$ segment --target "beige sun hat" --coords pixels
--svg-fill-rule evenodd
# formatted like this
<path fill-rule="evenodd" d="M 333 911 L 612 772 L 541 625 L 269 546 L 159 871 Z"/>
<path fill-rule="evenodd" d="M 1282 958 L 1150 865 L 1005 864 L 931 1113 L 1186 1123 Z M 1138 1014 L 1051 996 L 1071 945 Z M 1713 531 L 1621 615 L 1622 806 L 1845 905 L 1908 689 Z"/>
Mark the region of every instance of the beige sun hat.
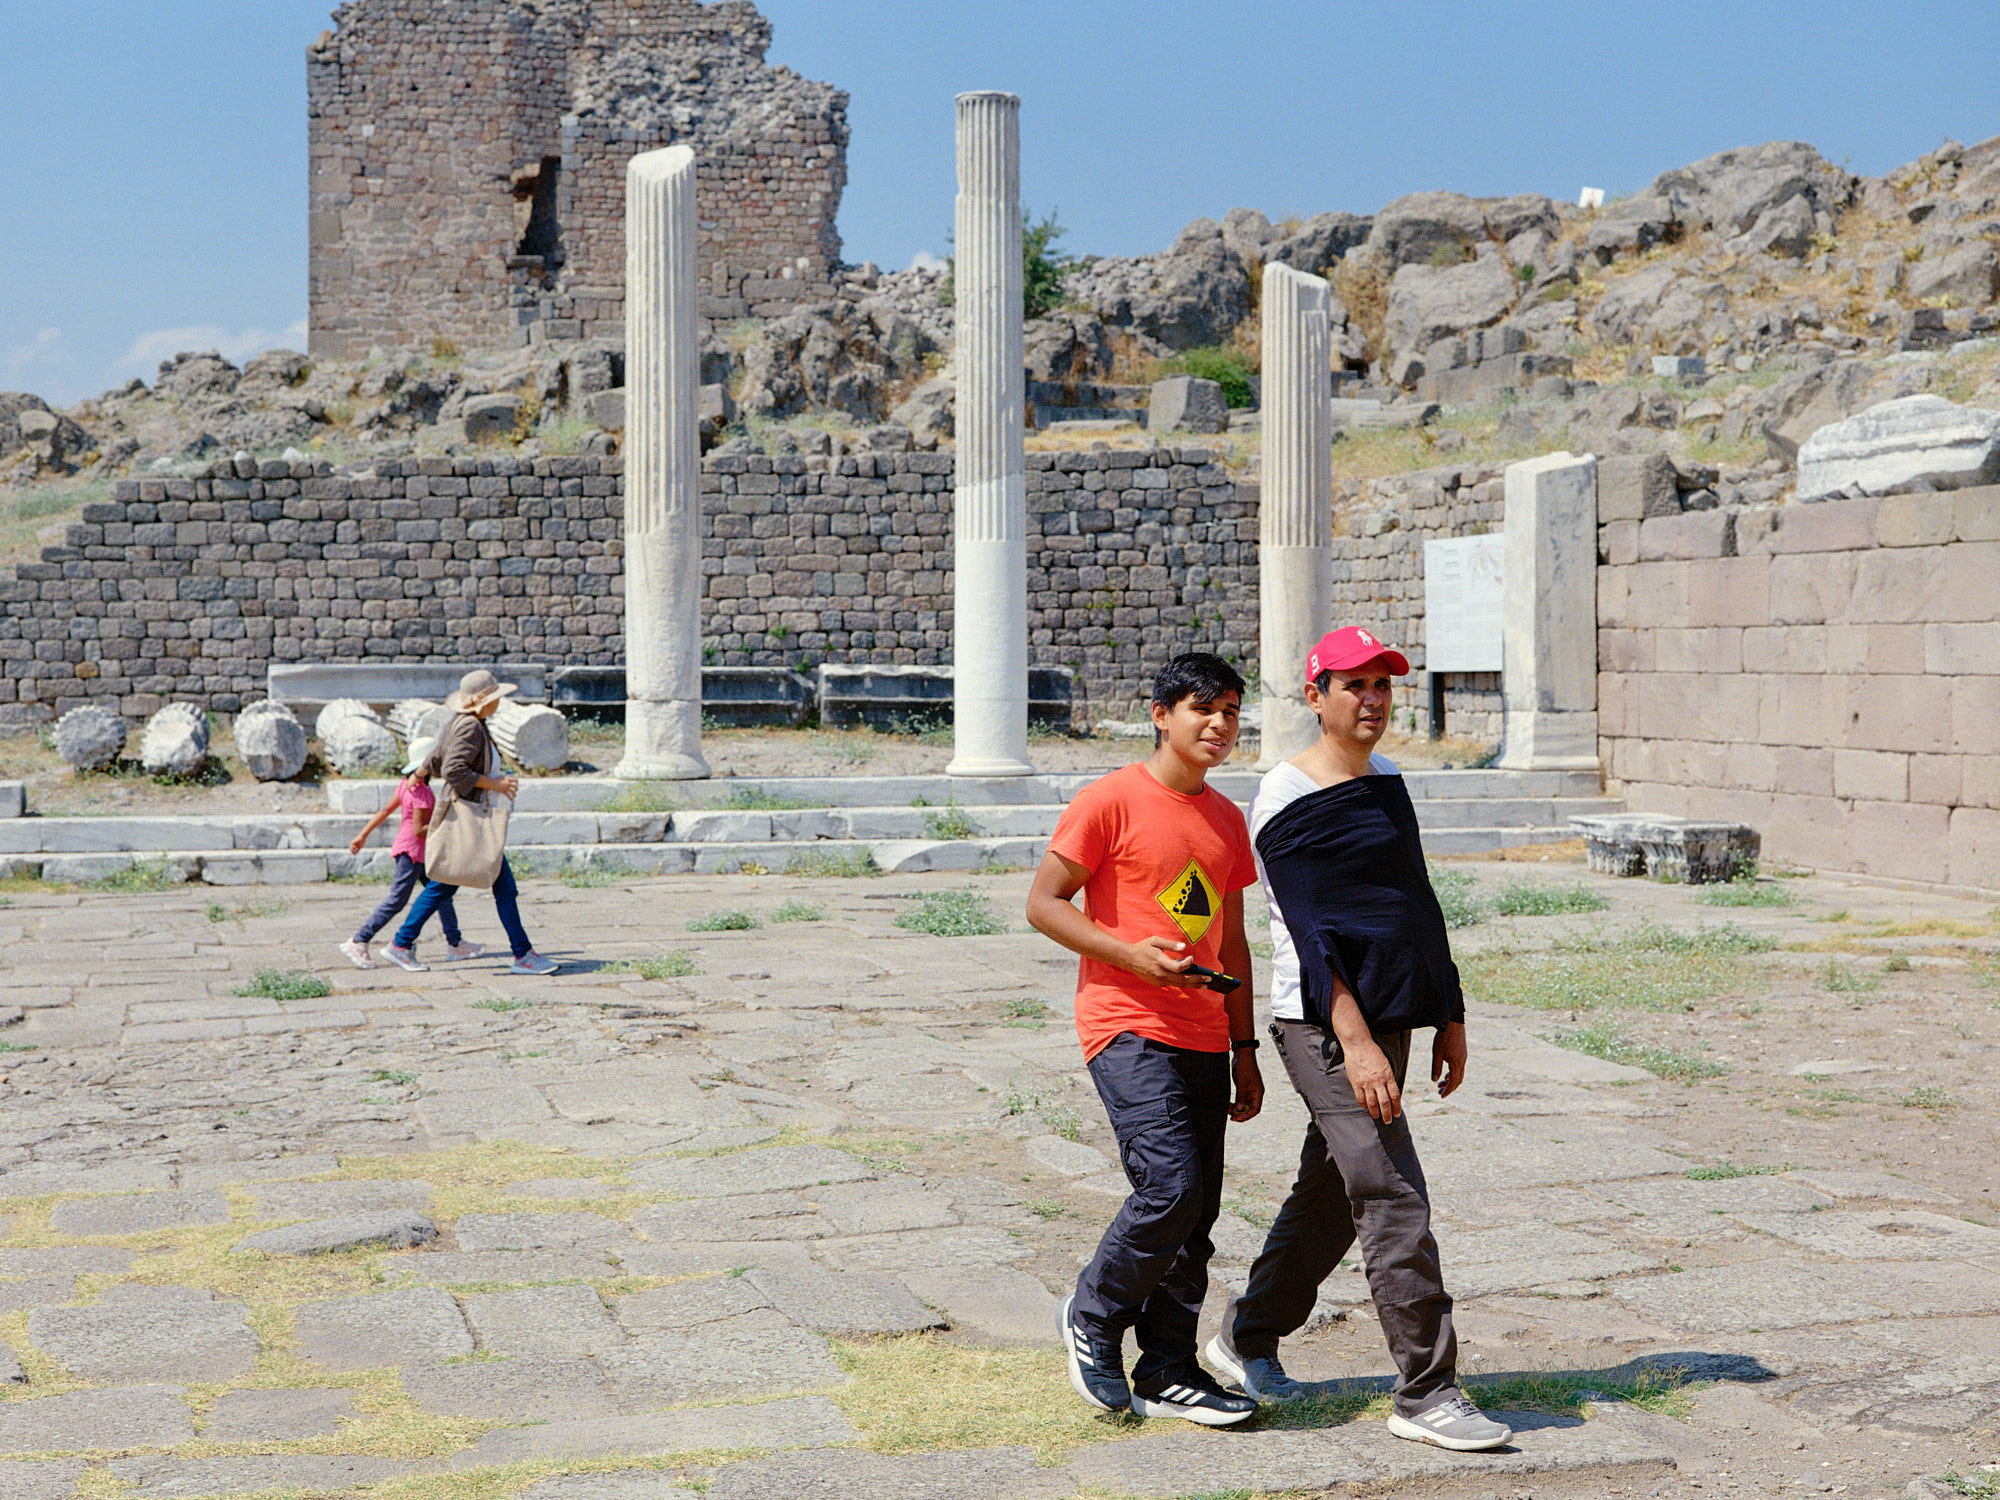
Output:
<path fill-rule="evenodd" d="M 438 746 L 438 738 L 434 736 L 425 736 L 411 742 L 408 748 L 408 758 L 402 769 L 403 775 L 415 775 L 436 751 Z"/>
<path fill-rule="evenodd" d="M 455 712 L 475 712 L 489 701 L 510 695 L 518 691 L 518 684 L 500 682 L 492 671 L 485 669 L 475 669 L 462 676 L 459 688 L 447 697 L 444 705 Z"/>

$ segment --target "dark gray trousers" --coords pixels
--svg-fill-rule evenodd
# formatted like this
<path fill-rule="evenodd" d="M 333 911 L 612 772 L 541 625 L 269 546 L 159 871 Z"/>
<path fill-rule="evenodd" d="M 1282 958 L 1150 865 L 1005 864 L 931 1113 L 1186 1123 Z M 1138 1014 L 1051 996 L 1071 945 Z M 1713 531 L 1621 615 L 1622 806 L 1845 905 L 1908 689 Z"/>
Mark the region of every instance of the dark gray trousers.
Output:
<path fill-rule="evenodd" d="M 1393 1392 L 1397 1411 L 1412 1416 L 1455 1394 L 1456 1348 L 1451 1299 L 1443 1288 L 1437 1244 L 1431 1231 L 1428 1192 L 1405 1115 L 1382 1126 L 1356 1100 L 1346 1074 L 1340 1043 L 1331 1032 L 1308 1021 L 1274 1021 L 1270 1031 L 1287 1072 L 1311 1113 L 1296 1181 L 1273 1223 L 1236 1306 L 1231 1338 L 1238 1353 L 1248 1358 L 1276 1357 L 1280 1339 L 1303 1326 L 1315 1305 L 1319 1287 L 1358 1238 L 1377 1315 L 1399 1373 Z M 1411 1033 L 1404 1031 L 1376 1036 L 1402 1087 L 1407 1068 Z"/>

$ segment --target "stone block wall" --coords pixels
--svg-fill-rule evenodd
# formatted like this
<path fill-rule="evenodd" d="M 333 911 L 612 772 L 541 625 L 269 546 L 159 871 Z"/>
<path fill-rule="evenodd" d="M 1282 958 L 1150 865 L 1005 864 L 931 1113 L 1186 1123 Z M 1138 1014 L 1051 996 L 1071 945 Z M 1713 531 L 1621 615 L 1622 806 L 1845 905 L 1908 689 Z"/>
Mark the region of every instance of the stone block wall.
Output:
<path fill-rule="evenodd" d="M 1607 779 L 1638 809 L 1739 820 L 1759 828 L 1770 857 L 1884 877 L 2000 890 L 2000 487 L 1938 494 L 1693 513 L 1601 525 L 1598 579 L 1600 746 Z"/>
<path fill-rule="evenodd" d="M 1397 728 L 1425 733 L 1430 724 L 1429 679 L 1425 664 L 1424 542 L 1501 531 L 1504 511 L 1503 469 L 1497 466 L 1453 466 L 1365 481 L 1337 484 L 1334 506 L 1333 616 L 1337 624 L 1358 624 L 1405 652 L 1413 670 L 1396 688 L 1394 716 Z M 1501 736 L 1502 706 L 1500 674 L 1449 674 L 1445 680 L 1445 732 L 1496 743 Z"/>
<path fill-rule="evenodd" d="M 530 660 L 563 666 L 623 661 L 622 465 L 617 459 L 399 459 L 354 474 L 280 461 L 223 463 L 189 478 L 126 480 L 36 563 L 0 569 L 0 702 L 42 703 L 59 713 L 93 700 L 138 718 L 177 698 L 228 713 L 261 695 L 271 661 Z M 713 455 L 704 465 L 705 643 L 710 661 L 728 666 L 861 661 L 938 664 L 952 660 L 952 455 L 912 453 L 821 458 Z M 1257 618 L 1256 499 L 1201 448 L 1030 455 L 1030 663 L 1076 670 L 1080 719 L 1138 714 L 1160 661 L 1177 650 L 1207 649 L 1253 664 Z"/>
<path fill-rule="evenodd" d="M 676 142 L 692 146 L 701 162 L 700 254 L 710 317 L 782 312 L 830 295 L 841 249 L 834 219 L 845 183 L 846 94 L 763 63 L 771 28 L 747 0 L 461 0 L 443 9 L 425 0 L 349 0 L 308 53 L 309 173 L 309 347 L 316 356 L 356 358 L 373 346 L 410 347 L 446 339 L 465 349 L 511 347 L 543 339 L 622 335 L 624 170 L 632 154 Z"/>

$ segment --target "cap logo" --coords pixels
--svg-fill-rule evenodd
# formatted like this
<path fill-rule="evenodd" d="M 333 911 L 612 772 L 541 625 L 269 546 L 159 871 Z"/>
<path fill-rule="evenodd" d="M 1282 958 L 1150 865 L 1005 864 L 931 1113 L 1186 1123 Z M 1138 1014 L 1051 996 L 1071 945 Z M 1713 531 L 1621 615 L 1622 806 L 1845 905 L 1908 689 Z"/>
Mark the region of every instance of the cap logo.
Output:
<path fill-rule="evenodd" d="M 1364 630 L 1357 629 L 1356 634 L 1359 641 L 1365 645 L 1374 646 L 1379 644 L 1376 640 Z"/>

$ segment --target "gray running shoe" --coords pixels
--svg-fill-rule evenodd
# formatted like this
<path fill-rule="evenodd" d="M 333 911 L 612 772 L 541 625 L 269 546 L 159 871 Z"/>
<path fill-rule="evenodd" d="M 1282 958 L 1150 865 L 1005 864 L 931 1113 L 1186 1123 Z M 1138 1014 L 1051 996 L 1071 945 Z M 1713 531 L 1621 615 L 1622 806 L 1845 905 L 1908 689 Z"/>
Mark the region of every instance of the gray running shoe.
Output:
<path fill-rule="evenodd" d="M 1203 1352 L 1208 1363 L 1259 1403 L 1272 1403 L 1299 1399 L 1309 1394 L 1307 1389 L 1287 1375 L 1278 1358 L 1245 1357 L 1234 1348 L 1229 1326 L 1226 1320 L 1225 1325 L 1206 1345 Z"/>
<path fill-rule="evenodd" d="M 1388 1431 L 1399 1437 L 1430 1444 L 1454 1451 L 1481 1451 L 1499 1447 L 1511 1441 L 1512 1433 L 1510 1429 L 1488 1418 L 1463 1394 L 1458 1394 L 1411 1417 L 1393 1413 L 1387 1420 Z"/>

